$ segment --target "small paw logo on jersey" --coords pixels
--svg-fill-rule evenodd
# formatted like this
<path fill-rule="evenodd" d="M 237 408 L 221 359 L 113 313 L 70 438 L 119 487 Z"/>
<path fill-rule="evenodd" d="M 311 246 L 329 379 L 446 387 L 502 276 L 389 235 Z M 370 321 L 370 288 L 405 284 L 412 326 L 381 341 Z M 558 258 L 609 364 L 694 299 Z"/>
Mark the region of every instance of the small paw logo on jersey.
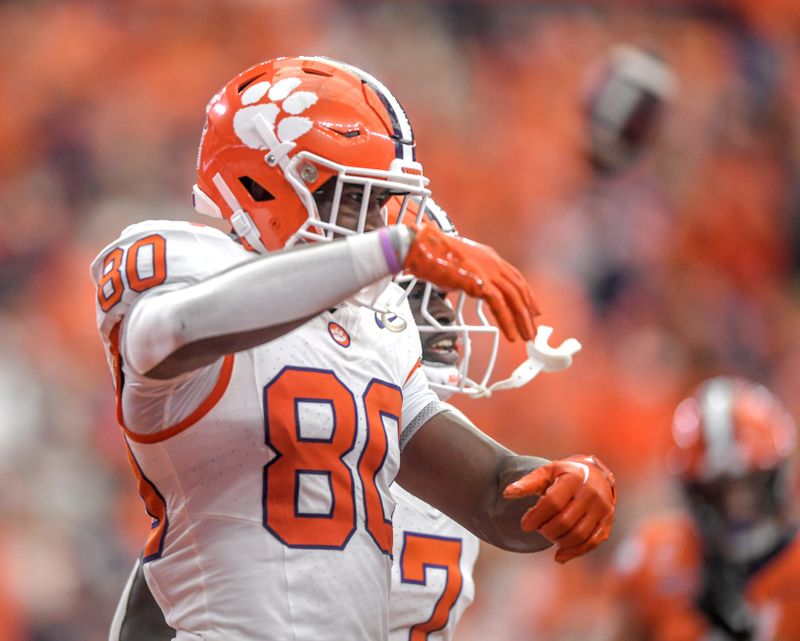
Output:
<path fill-rule="evenodd" d="M 349 334 L 342 326 L 335 322 L 331 321 L 328 325 L 328 331 L 333 340 L 338 344 L 345 348 L 349 347 L 351 340 Z"/>
<path fill-rule="evenodd" d="M 288 77 L 277 81 L 273 84 L 268 81 L 257 82 L 247 88 L 241 95 L 242 107 L 236 112 L 233 122 L 235 132 L 242 142 L 252 149 L 265 149 L 265 143 L 255 126 L 254 120 L 257 115 L 262 115 L 273 129 L 281 143 L 292 142 L 312 129 L 313 123 L 311 119 L 301 114 L 318 101 L 318 95 L 309 91 L 296 91 L 302 82 L 300 78 Z M 265 96 L 270 102 L 260 102 Z"/>

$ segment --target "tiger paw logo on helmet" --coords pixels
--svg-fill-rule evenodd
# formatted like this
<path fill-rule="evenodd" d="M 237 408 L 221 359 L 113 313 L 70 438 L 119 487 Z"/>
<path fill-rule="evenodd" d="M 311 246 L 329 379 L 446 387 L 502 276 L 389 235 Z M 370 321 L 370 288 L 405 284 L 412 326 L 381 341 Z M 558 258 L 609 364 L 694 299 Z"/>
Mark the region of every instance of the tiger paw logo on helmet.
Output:
<path fill-rule="evenodd" d="M 260 113 L 275 130 L 280 142 L 292 142 L 312 129 L 313 122 L 310 118 L 300 115 L 319 100 L 317 94 L 309 91 L 295 91 L 301 83 L 301 79 L 290 77 L 279 80 L 273 84 L 268 81 L 257 82 L 246 89 L 241 96 L 242 108 L 237 111 L 233 120 L 234 131 L 244 144 L 253 149 L 265 148 L 264 141 L 254 126 L 254 120 Z M 266 103 L 258 103 L 266 96 L 272 102 Z M 283 118 L 277 118 L 283 114 Z"/>
<path fill-rule="evenodd" d="M 338 188 L 348 183 L 374 186 L 421 198 L 428 194 L 427 181 L 414 156 L 414 135 L 406 114 L 393 94 L 374 77 L 355 67 L 326 58 L 301 56 L 264 61 L 247 69 L 229 81 L 209 102 L 197 157 L 197 181 L 192 191 L 195 209 L 202 214 L 229 221 L 236 236 L 247 249 L 265 254 L 300 242 L 330 241 L 335 235 L 351 233 L 355 230 L 336 224 L 339 204 L 332 205 L 325 221 L 321 221 L 314 194 L 330 180 L 335 180 Z"/>

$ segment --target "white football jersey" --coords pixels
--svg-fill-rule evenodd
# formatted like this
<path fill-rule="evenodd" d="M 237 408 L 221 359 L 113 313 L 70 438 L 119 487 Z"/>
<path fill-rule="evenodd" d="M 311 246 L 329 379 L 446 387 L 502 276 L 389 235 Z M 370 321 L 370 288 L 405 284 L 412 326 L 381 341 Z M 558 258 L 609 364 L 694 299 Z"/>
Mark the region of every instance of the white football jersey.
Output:
<path fill-rule="evenodd" d="M 120 361 L 126 314 L 140 297 L 202 280 L 254 256 L 220 231 L 191 223 L 152 221 L 131 226 L 93 262 L 92 273 L 98 288 L 98 324 L 117 383 L 119 418 L 125 432 L 131 463 L 153 524 L 144 552 L 144 570 L 148 585 L 179 641 L 379 640 L 387 638 L 394 502 L 389 490 L 398 468 L 401 442 L 440 407 L 418 364 L 422 348 L 408 304 L 399 310 L 409 323 L 406 330 L 395 334 L 384 327 L 371 309 L 346 305 L 323 313 L 297 329 L 267 344 L 228 356 L 211 366 L 166 382 L 140 378 Z M 141 417 L 172 416 L 155 428 Z"/>
<path fill-rule="evenodd" d="M 456 626 L 466 608 L 472 603 L 475 591 L 473 571 L 479 550 L 478 538 L 438 510 L 412 495 L 396 484 L 392 484 L 391 490 L 395 500 L 394 527 L 394 557 L 390 609 L 390 641 L 447 641 L 453 638 Z"/>

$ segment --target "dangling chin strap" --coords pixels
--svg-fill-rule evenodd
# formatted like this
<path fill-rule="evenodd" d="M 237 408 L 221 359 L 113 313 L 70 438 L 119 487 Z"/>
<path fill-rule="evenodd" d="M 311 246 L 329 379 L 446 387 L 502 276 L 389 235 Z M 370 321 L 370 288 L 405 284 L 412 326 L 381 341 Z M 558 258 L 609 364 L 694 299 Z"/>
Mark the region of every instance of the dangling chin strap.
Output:
<path fill-rule="evenodd" d="M 212 181 L 230 209 L 233 211 L 230 221 L 237 235 L 244 239 L 257 251 L 264 254 L 268 253 L 267 249 L 263 244 L 258 230 L 249 214 L 243 209 L 233 193 L 225 182 L 221 175 L 217 172 L 212 179 Z"/>
<path fill-rule="evenodd" d="M 488 397 L 497 391 L 519 388 L 526 384 L 541 372 L 556 372 L 565 370 L 571 366 L 574 355 L 581 350 L 582 346 L 576 338 L 569 338 L 556 347 L 550 346 L 548 342 L 553 332 L 553 328 L 548 326 L 539 326 L 534 341 L 528 341 L 526 348 L 528 359 L 516 368 L 509 378 L 496 382 L 488 387 L 482 387 L 477 384 L 469 391 L 463 390 L 475 398 Z"/>

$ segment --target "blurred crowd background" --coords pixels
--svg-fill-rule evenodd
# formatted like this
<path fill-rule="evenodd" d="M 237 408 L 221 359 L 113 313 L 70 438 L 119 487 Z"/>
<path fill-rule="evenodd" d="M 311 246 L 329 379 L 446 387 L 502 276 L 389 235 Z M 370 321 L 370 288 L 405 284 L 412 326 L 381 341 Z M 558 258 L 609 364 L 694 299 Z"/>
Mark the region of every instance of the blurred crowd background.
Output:
<path fill-rule="evenodd" d="M 318 54 L 346 60 L 378 76 L 401 99 L 418 133 L 418 152 L 435 195 L 465 235 L 492 245 L 526 274 L 539 298 L 543 323 L 556 327 L 555 340 L 577 336 L 585 347 L 570 370 L 485 401 L 457 402 L 486 431 L 519 451 L 557 457 L 577 452 L 597 453 L 618 473 L 619 517 L 610 544 L 562 568 L 546 554 L 523 558 L 484 548 L 477 572 L 478 599 L 461 624 L 460 639 L 587 639 L 614 616 L 614 603 L 600 587 L 613 548 L 637 520 L 677 500 L 664 466 L 672 411 L 698 382 L 714 374 L 740 374 L 764 383 L 800 418 L 800 296 L 800 5 L 794 0 L 528 2 L 447 0 L 376 2 L 305 0 L 5 0 L 0 12 L 0 346 L 0 641 L 102 641 L 115 603 L 148 526 L 114 418 L 112 384 L 97 334 L 88 263 L 126 224 L 149 218 L 193 219 L 190 194 L 205 102 L 244 66 L 278 55 Z M 587 160 L 586 94 L 597 68 L 621 42 L 657 52 L 671 68 L 678 84 L 650 150 L 622 174 L 607 176 Z M 499 367 L 510 367 L 517 355 L 509 352 Z"/>

